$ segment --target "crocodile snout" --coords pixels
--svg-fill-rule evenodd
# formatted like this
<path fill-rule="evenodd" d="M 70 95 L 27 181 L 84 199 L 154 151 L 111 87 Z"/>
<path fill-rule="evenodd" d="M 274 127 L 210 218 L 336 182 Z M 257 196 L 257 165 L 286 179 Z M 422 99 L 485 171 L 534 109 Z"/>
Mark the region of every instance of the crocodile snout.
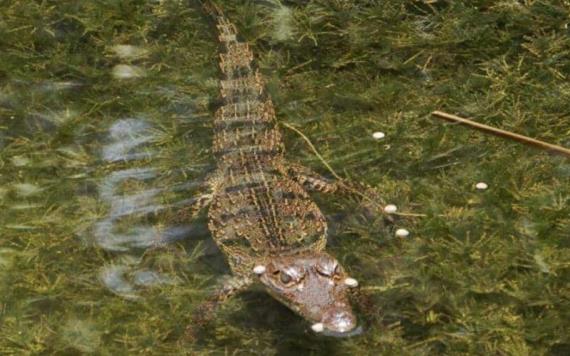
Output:
<path fill-rule="evenodd" d="M 354 329 L 357 325 L 355 316 L 351 311 L 347 310 L 340 310 L 332 309 L 334 310 L 327 311 L 324 315 L 322 323 L 325 330 L 337 333 L 343 333 L 348 332 Z"/>

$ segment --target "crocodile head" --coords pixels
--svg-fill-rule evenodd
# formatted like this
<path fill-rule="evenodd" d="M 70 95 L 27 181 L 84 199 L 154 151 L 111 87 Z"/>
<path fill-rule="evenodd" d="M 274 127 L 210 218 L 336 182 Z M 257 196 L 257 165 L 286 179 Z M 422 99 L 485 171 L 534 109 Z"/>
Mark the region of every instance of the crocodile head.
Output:
<path fill-rule="evenodd" d="M 298 255 L 282 256 L 272 256 L 263 262 L 256 265 L 254 271 L 258 276 L 261 282 L 272 296 L 312 323 L 312 329 L 316 332 L 322 332 L 329 335 L 338 336 L 344 336 L 354 333 L 356 326 L 356 319 L 348 299 L 347 290 L 357 286 L 357 281 L 347 276 L 345 272 L 336 259 L 324 252 L 315 252 Z"/>

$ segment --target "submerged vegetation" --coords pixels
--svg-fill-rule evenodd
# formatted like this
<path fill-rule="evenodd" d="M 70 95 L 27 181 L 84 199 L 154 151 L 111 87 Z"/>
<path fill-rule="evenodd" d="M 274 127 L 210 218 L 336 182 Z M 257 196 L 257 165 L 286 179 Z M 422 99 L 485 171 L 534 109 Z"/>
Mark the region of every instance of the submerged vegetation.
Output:
<path fill-rule="evenodd" d="M 0 354 L 73 353 L 123 354 L 127 353 L 282 354 L 431 354 L 568 355 L 570 346 L 570 160 L 431 119 L 430 111 L 443 110 L 564 146 L 570 146 L 570 2 L 549 0 L 409 1 L 400 0 L 218 1 L 256 52 L 280 121 L 295 127 L 309 138 L 329 165 L 347 180 L 373 185 L 386 202 L 395 203 L 403 214 L 393 226 L 386 226 L 378 212 L 350 197 L 316 197 L 333 222 L 329 249 L 360 282 L 368 300 L 359 315 L 368 330 L 361 336 L 345 339 L 322 338 L 310 333 L 304 322 L 264 294 L 254 291 L 229 301 L 198 341 L 184 336 L 191 315 L 220 276 L 228 272 L 200 224 L 178 228 L 176 209 L 170 206 L 193 196 L 191 183 L 206 174 L 213 161 L 210 153 L 211 117 L 217 95 L 216 41 L 213 29 L 198 9 L 183 1 L 58 1 L 2 0 L 0 7 Z M 326 168 L 297 133 L 284 127 L 288 157 L 327 174 Z M 137 192 L 161 209 L 130 235 L 142 207 L 111 199 Z M 170 241 L 164 249 L 149 249 L 154 239 Z M 393 237 L 397 227 L 412 231 L 408 238 Z M 378 130 L 387 134 L 381 141 L 371 137 Z M 475 190 L 476 182 L 486 182 L 487 190 Z"/>

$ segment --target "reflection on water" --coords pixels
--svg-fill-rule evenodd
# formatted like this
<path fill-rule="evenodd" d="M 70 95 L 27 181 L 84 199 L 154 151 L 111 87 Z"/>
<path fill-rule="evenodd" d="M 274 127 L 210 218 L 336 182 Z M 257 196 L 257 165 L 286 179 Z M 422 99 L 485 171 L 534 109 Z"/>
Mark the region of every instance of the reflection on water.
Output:
<path fill-rule="evenodd" d="M 117 164 L 117 169 L 101 179 L 98 185 L 99 200 L 109 208 L 105 216 L 93 225 L 93 235 L 96 245 L 108 251 L 124 254 L 120 262 L 115 261 L 103 267 L 100 273 L 100 279 L 107 288 L 114 293 L 129 299 L 137 298 L 137 290 L 141 287 L 149 287 L 160 284 L 173 283 L 174 279 L 159 272 L 138 267 L 137 259 L 146 249 L 161 246 L 166 243 L 186 237 L 190 231 L 189 226 L 178 225 L 168 226 L 152 222 L 149 217 L 169 207 L 160 202 L 161 195 L 168 191 L 179 190 L 193 185 L 185 184 L 180 187 L 165 188 L 156 186 L 160 179 L 159 171 L 152 167 L 141 167 L 123 168 L 123 163 L 140 161 L 153 157 L 154 152 L 145 145 L 155 139 L 151 125 L 143 119 L 129 118 L 116 121 L 108 129 L 108 144 L 102 147 L 101 154 L 103 161 Z M 125 187 L 136 186 L 125 192 Z"/>
<path fill-rule="evenodd" d="M 150 287 L 161 284 L 170 284 L 175 283 L 175 279 L 155 271 L 144 269 L 133 269 L 136 267 L 124 265 L 108 265 L 103 267 L 100 276 L 102 282 L 110 291 L 118 295 L 127 299 L 137 299 L 141 297 L 136 293 L 137 287 Z"/>
<path fill-rule="evenodd" d="M 103 147 L 102 152 L 102 158 L 107 161 L 112 162 L 134 160 L 148 158 L 152 157 L 152 152 L 140 146 L 151 141 L 153 137 L 149 129 L 149 124 L 142 120 L 138 119 L 122 119 L 113 124 L 109 130 L 109 135 L 111 142 Z"/>

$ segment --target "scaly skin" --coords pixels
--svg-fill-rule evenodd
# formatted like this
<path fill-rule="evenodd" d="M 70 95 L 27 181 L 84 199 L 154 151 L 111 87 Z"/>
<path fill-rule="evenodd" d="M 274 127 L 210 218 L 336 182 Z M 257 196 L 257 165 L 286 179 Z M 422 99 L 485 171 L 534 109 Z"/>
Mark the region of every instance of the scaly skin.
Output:
<path fill-rule="evenodd" d="M 217 169 L 208 182 L 211 192 L 196 200 L 199 204 L 195 211 L 209 204 L 209 228 L 215 241 L 227 259 L 233 275 L 232 280 L 226 284 L 199 309 L 198 321 L 206 321 L 211 318 L 216 308 L 223 300 L 255 283 L 261 283 L 272 296 L 312 323 L 313 330 L 337 335 L 349 333 L 356 328 L 356 319 L 348 301 L 347 290 L 355 285 L 355 281 L 347 276 L 337 260 L 324 251 L 327 237 L 327 223 L 320 209 L 310 198 L 305 189 L 315 189 L 325 192 L 334 192 L 340 189 L 337 185 L 306 174 L 307 169 L 289 164 L 283 157 L 283 146 L 280 132 L 276 129 L 275 114 L 271 99 L 265 91 L 262 77 L 252 66 L 253 55 L 248 45 L 237 41 L 235 28 L 216 5 L 206 1 L 204 8 L 216 21 L 221 45 L 220 68 L 225 78 L 220 83 L 223 105 L 216 111 L 214 123 L 215 131 L 213 148 L 217 158 Z"/>

